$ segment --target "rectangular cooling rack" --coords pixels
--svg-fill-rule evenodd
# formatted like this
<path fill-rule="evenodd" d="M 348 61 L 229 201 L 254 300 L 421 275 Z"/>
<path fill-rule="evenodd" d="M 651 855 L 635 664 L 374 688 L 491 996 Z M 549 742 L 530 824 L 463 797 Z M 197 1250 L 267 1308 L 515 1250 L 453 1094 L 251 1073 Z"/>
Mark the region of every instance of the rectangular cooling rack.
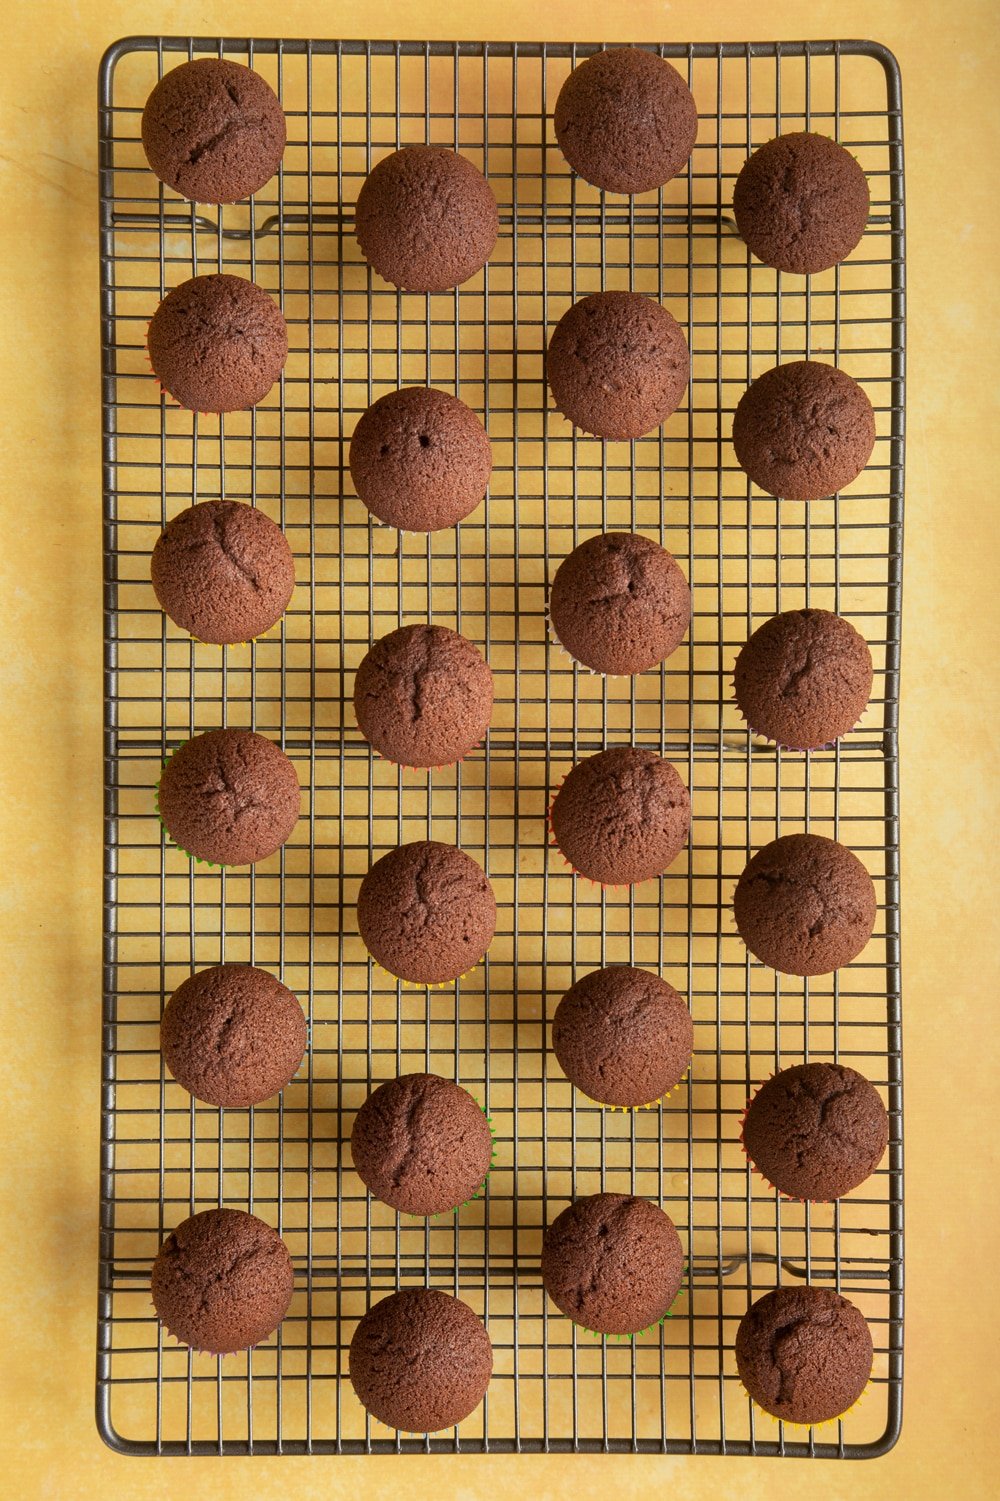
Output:
<path fill-rule="evenodd" d="M 569 171 L 549 126 L 560 83 L 592 46 L 130 38 L 110 48 L 100 68 L 100 204 L 105 566 L 106 816 L 98 1424 L 110 1445 L 133 1454 L 586 1451 L 865 1456 L 886 1452 L 900 1430 L 902 1233 L 897 744 L 903 459 L 903 182 L 899 70 L 884 47 L 864 42 L 660 46 L 692 85 L 701 121 L 691 166 L 657 195 L 608 200 Z M 631 288 L 662 300 L 684 326 L 693 357 L 685 404 L 657 433 L 630 444 L 577 436 L 547 400 L 542 359 L 548 333 L 573 299 L 602 288 Z M 141 152 L 140 111 L 158 76 L 187 57 L 222 53 L 259 69 L 283 99 L 290 135 L 282 169 L 251 204 L 199 210 L 159 186 Z M 312 1044 L 302 1072 L 277 1101 L 226 1114 L 195 1102 L 162 1069 L 156 1030 L 164 1001 L 191 970 L 224 960 L 254 962 L 278 974 L 307 1006 Z M 597 1343 L 547 1304 L 538 1276 L 542 1228 L 571 1198 L 603 1188 L 636 1192 L 664 1205 L 690 1253 L 684 1293 L 667 1324 L 633 1343 Z M 390 149 L 418 141 L 452 145 L 485 169 L 500 204 L 501 236 L 486 270 L 452 294 L 399 294 L 368 271 L 353 236 L 353 204 L 370 165 Z M 149 1300 L 149 1268 L 164 1235 L 192 1211 L 222 1204 L 255 1210 L 285 1236 L 298 1273 L 290 1315 L 274 1339 L 222 1362 L 180 1348 L 160 1334 Z M 485 1404 L 452 1433 L 403 1438 L 367 1419 L 346 1378 L 349 1338 L 371 1299 L 424 1282 L 459 1295 L 489 1322 L 496 1370 Z M 488 500 L 456 530 L 423 538 L 372 525 L 350 482 L 346 447 L 360 412 L 398 384 L 437 384 L 485 414 L 496 462 Z M 485 748 L 430 778 L 372 759 L 350 712 L 353 674 L 369 643 L 400 623 L 430 620 L 460 629 L 486 652 L 497 681 L 494 720 Z M 194 501 L 223 496 L 258 505 L 283 526 L 297 558 L 298 589 L 281 627 L 254 645 L 221 649 L 194 643 L 163 618 L 149 584 L 149 554 L 165 521 Z M 579 539 L 605 528 L 641 529 L 674 552 L 694 586 L 691 636 L 660 670 L 610 682 L 577 669 L 547 638 L 545 593 L 555 567 Z M 621 1115 L 600 1110 L 572 1091 L 548 1049 L 546 1025 L 568 984 L 596 966 L 624 961 L 659 970 L 689 998 L 697 1032 L 693 1078 L 659 1108 Z M 806 1058 L 841 1059 L 874 1080 L 891 1108 L 890 1154 L 864 1187 L 834 1206 L 785 1202 L 748 1171 L 737 1136 L 747 1094 L 771 1071 Z M 369 966 L 353 913 L 359 882 L 373 860 L 402 840 L 455 841 L 486 867 L 499 899 L 498 934 L 485 964 L 452 990 L 406 990 Z M 350 1166 L 353 1114 L 377 1082 L 415 1068 L 455 1077 L 489 1109 L 499 1149 L 484 1198 L 424 1226 L 371 1201 Z M 863 858 L 878 891 L 878 927 L 862 957 L 838 974 L 808 981 L 778 976 L 746 955 L 730 917 L 733 885 L 750 853 L 780 833 L 806 829 L 839 838 Z M 165 847 L 152 798 L 164 754 L 194 732 L 247 724 L 277 739 L 297 763 L 304 813 L 286 849 L 254 870 L 212 871 Z M 876 410 L 878 438 L 870 466 L 845 493 L 805 506 L 753 494 L 728 441 L 732 410 L 750 379 L 780 359 L 827 358 L 863 382 Z M 547 847 L 546 811 L 555 786 L 579 756 L 633 740 L 675 761 L 693 795 L 692 843 L 659 882 L 607 893 L 574 879 Z M 863 723 L 835 748 L 804 758 L 750 738 L 730 699 L 732 661 L 749 632 L 775 611 L 809 603 L 846 613 L 870 641 L 877 673 Z M 170 287 L 216 268 L 255 279 L 281 302 L 292 345 L 283 379 L 255 411 L 199 418 L 164 400 L 144 361 L 145 324 Z M 824 1429 L 789 1430 L 749 1405 L 731 1351 L 739 1317 L 779 1279 L 841 1288 L 865 1313 L 876 1345 L 874 1379 L 859 1408 Z M 872 188 L 872 219 L 859 249 L 839 268 L 805 280 L 753 263 L 730 217 L 733 181 L 750 150 L 780 132 L 806 128 L 835 136 L 860 159 Z"/>

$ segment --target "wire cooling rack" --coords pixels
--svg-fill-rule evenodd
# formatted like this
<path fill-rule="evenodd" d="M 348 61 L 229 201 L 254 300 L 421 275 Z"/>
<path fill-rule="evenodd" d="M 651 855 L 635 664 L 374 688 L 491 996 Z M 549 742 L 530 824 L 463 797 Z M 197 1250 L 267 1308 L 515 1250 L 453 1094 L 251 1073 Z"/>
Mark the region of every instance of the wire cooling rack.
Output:
<path fill-rule="evenodd" d="M 900 1429 L 902 1262 L 898 896 L 897 725 L 903 458 L 903 197 L 900 84 L 892 55 L 869 42 L 661 46 L 692 85 L 701 119 L 691 166 L 659 194 L 609 199 L 571 173 L 554 142 L 550 117 L 561 80 L 594 46 L 130 38 L 110 48 L 100 72 L 100 200 L 105 549 L 106 827 L 98 1424 L 107 1442 L 129 1453 L 640 1451 L 860 1457 L 885 1452 Z M 687 401 L 659 432 L 631 444 L 578 436 L 547 401 L 542 358 L 548 334 L 571 300 L 601 288 L 631 288 L 660 298 L 684 325 L 693 356 Z M 157 77 L 189 56 L 224 53 L 257 68 L 276 88 L 288 113 L 289 143 L 279 175 L 248 205 L 198 210 L 157 184 L 140 150 L 140 110 Z M 353 236 L 353 205 L 367 169 L 390 149 L 425 140 L 455 146 L 486 170 L 501 207 L 500 240 L 486 270 L 452 294 L 398 294 L 367 271 Z M 245 1113 L 198 1105 L 162 1070 L 157 1027 L 164 1000 L 191 970 L 226 959 L 273 970 L 303 999 L 312 1032 L 307 1064 L 279 1099 Z M 664 1328 L 628 1344 L 598 1343 L 547 1305 L 538 1275 L 542 1229 L 575 1194 L 631 1190 L 664 1205 L 690 1255 L 684 1293 Z M 222 1203 L 255 1211 L 280 1229 L 296 1261 L 296 1294 L 282 1330 L 254 1352 L 219 1361 L 179 1348 L 160 1333 L 149 1302 L 149 1268 L 163 1236 L 190 1212 Z M 440 385 L 485 414 L 496 462 L 488 500 L 457 530 L 423 538 L 373 526 L 351 486 L 346 451 L 357 416 L 381 393 L 408 382 Z M 486 1401 L 458 1430 L 431 1438 L 400 1437 L 366 1418 L 346 1378 L 349 1338 L 370 1300 L 424 1282 L 458 1294 L 489 1322 L 496 1370 Z M 496 714 L 485 746 L 458 768 L 417 776 L 373 759 L 352 720 L 352 675 L 370 642 L 398 624 L 429 619 L 461 629 L 485 651 L 496 677 Z M 297 557 L 298 588 L 280 629 L 258 644 L 224 650 L 194 643 L 163 619 L 149 585 L 149 553 L 164 522 L 192 502 L 222 496 L 258 505 L 283 526 Z M 546 585 L 579 539 L 607 527 L 644 530 L 675 553 L 694 585 L 691 637 L 659 671 L 610 682 L 577 669 L 546 636 Z M 891 1110 L 889 1159 L 858 1192 L 829 1207 L 783 1201 L 748 1171 L 737 1137 L 747 1094 L 773 1070 L 807 1058 L 840 1058 L 878 1084 Z M 611 1114 L 575 1095 L 552 1058 L 546 1028 L 561 994 L 579 974 L 615 961 L 659 970 L 689 997 L 697 1036 L 692 1081 L 653 1111 Z M 371 1201 L 352 1170 L 348 1146 L 353 1114 L 376 1083 L 413 1068 L 454 1076 L 489 1108 L 499 1144 L 485 1197 L 425 1226 Z M 451 990 L 414 992 L 371 968 L 356 930 L 355 895 L 372 860 L 400 841 L 429 836 L 458 843 L 486 867 L 498 896 L 499 932 L 485 964 Z M 295 761 L 305 794 L 303 819 L 283 852 L 249 871 L 208 871 L 164 845 L 152 800 L 164 753 L 188 736 L 221 725 L 249 725 L 278 739 Z M 806 828 L 841 839 L 864 859 L 878 889 L 878 927 L 862 957 L 834 977 L 781 978 L 748 957 L 731 922 L 732 887 L 750 853 L 777 834 Z M 776 610 L 809 603 L 846 613 L 869 639 L 876 665 L 874 698 L 861 725 L 836 748 L 803 758 L 748 737 L 729 696 L 733 658 L 750 631 Z M 577 883 L 545 844 L 552 790 L 579 756 L 633 740 L 675 761 L 693 793 L 692 844 L 661 880 L 624 893 Z M 804 506 L 753 494 L 729 443 L 732 410 L 750 379 L 779 359 L 831 359 L 864 383 L 878 415 L 871 465 L 843 495 Z M 145 325 L 164 293 L 192 274 L 218 269 L 252 277 L 280 300 L 292 343 L 283 379 L 255 412 L 198 418 L 164 401 L 144 362 Z M 732 1341 L 747 1303 L 776 1284 L 806 1280 L 844 1290 L 866 1314 L 877 1348 L 872 1388 L 845 1420 L 818 1430 L 789 1430 L 751 1407 L 737 1380 Z M 751 260 L 730 217 L 733 182 L 751 147 L 801 127 L 832 134 L 859 157 L 873 191 L 868 233 L 846 264 L 813 278 L 783 277 Z"/>

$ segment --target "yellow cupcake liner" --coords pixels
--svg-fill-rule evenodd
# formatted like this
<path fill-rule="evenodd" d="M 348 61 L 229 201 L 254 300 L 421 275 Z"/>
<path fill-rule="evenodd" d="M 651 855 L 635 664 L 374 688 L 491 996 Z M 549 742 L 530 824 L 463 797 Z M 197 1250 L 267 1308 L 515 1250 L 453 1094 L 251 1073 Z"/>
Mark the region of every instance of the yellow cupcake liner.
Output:
<path fill-rule="evenodd" d="M 678 1080 L 657 1099 L 638 1105 L 615 1105 L 595 1100 L 580 1088 L 578 1092 L 591 1103 L 612 1113 L 619 1112 L 623 1114 L 652 1110 L 663 1104 L 685 1083 L 689 1083 L 693 1065 L 691 1063 Z"/>
<path fill-rule="evenodd" d="M 372 969 L 385 976 L 394 983 L 398 984 L 406 989 L 418 991 L 433 990 L 444 990 L 452 986 L 456 986 L 471 975 L 484 964 L 486 953 L 468 969 L 453 979 L 436 982 L 424 982 L 408 980 L 394 974 L 377 961 L 369 952 L 369 957 Z"/>
<path fill-rule="evenodd" d="M 868 1394 L 873 1384 L 870 1376 L 862 1391 L 852 1404 L 841 1413 L 829 1418 L 810 1423 L 801 1423 L 778 1416 L 770 1412 L 751 1396 L 741 1380 L 740 1385 L 756 1413 L 786 1428 L 806 1434 L 819 1429 L 830 1427 L 844 1420 L 858 1409 Z"/>

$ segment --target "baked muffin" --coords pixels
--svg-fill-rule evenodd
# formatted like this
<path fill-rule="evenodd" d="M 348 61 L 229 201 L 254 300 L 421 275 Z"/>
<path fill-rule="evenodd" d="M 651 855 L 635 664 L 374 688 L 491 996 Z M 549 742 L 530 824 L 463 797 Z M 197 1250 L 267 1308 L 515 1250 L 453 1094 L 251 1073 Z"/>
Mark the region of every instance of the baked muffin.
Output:
<path fill-rule="evenodd" d="M 414 984 L 433 985 L 453 982 L 478 964 L 490 946 L 496 926 L 496 902 L 490 881 L 476 862 L 456 847 L 432 841 L 420 841 L 401 846 L 376 861 L 362 882 L 358 900 L 358 920 L 361 936 L 372 957 L 392 975 Z"/>
<path fill-rule="evenodd" d="M 266 970 L 242 964 L 223 964 L 198 971 L 181 984 L 168 1001 L 161 1020 L 160 1041 L 165 1064 L 173 1077 L 197 1099 L 219 1107 L 241 1108 L 256 1105 L 281 1091 L 298 1072 L 307 1046 L 307 1022 L 296 996 Z"/>
<path fill-rule="evenodd" d="M 867 223 L 870 203 L 867 179 L 861 167 L 847 150 L 828 137 L 808 132 L 794 132 L 777 137 L 755 151 L 742 168 L 735 185 L 733 205 L 738 230 L 754 255 L 768 266 L 787 272 L 810 274 L 829 269 L 845 259 L 859 244 Z"/>
<path fill-rule="evenodd" d="M 549 609 L 551 624 L 561 644 L 572 657 L 595 672 L 611 675 L 627 675 L 641 672 L 665 660 L 681 643 L 691 621 L 691 593 L 685 576 L 669 552 L 645 536 L 627 532 L 608 532 L 591 537 L 574 549 L 558 567 L 552 586 Z"/>
<path fill-rule="evenodd" d="M 852 729 L 864 713 L 873 685 L 873 663 L 867 644 L 848 621 L 829 611 L 810 608 L 784 612 L 769 619 L 753 633 L 736 658 L 734 684 L 737 705 L 751 730 L 787 748 L 806 751 L 826 746 Z"/>
<path fill-rule="evenodd" d="M 740 876 L 734 895 L 734 912 L 738 930 L 749 951 L 760 961 L 783 973 L 804 976 L 826 975 L 853 961 L 866 946 L 874 929 L 877 907 L 874 885 L 868 871 L 854 853 L 836 841 L 813 834 L 803 833 L 777 838 L 754 855 Z"/>
<path fill-rule="evenodd" d="M 261 75 L 242 65 L 221 58 L 201 58 L 186 62 L 164 75 L 150 94 L 143 112 L 141 129 L 143 145 L 149 165 L 158 178 L 190 200 L 215 204 L 238 203 L 263 187 L 278 170 L 286 143 L 286 119 L 276 95 Z"/>
<path fill-rule="evenodd" d="M 659 1322 L 668 1312 L 680 1288 L 684 1270 L 683 1248 L 673 1222 L 659 1207 L 642 1198 L 614 1193 L 600 1193 L 571 1202 L 545 1231 L 542 1255 L 542 1280 L 548 1296 L 569 1319 L 587 1329 L 602 1334 L 635 1334 Z"/>
<path fill-rule="evenodd" d="M 355 678 L 354 705 L 359 728 L 373 749 L 388 761 L 416 768 L 438 767 L 455 763 L 481 742 L 488 729 L 493 705 L 493 677 L 489 667 L 473 643 L 452 630 L 432 625 L 412 625 L 395 630 L 377 642 L 363 659 Z"/>
<path fill-rule="evenodd" d="M 689 353 L 684 333 L 672 315 L 655 300 L 637 293 L 610 291 L 594 294 L 574 303 L 561 318 L 549 342 L 546 363 L 547 379 L 556 408 L 576 427 L 601 438 L 635 439 L 656 429 L 676 410 L 684 396 L 689 376 Z"/>
<path fill-rule="evenodd" d="M 787 1068 L 768 1079 L 755 1094 L 746 1111 L 741 1132 L 743 1147 L 756 1170 L 780 1192 L 800 1200 L 831 1201 L 854 1190 L 872 1174 L 881 1160 L 888 1144 L 888 1115 L 875 1087 L 857 1071 L 839 1064 L 816 1062 Z"/>
<path fill-rule="evenodd" d="M 474 1098 L 458 1085 L 430 1073 L 412 1073 L 384 1083 L 367 1098 L 356 1117 L 351 1136 L 351 1153 L 356 1172 L 373 1196 L 403 1214 L 430 1216 L 453 1210 L 477 1195 L 490 1170 L 493 1147 L 489 1122 Z"/>
<path fill-rule="evenodd" d="M 251 1348 L 270 1336 L 284 1320 L 293 1294 L 294 1274 L 289 1251 L 278 1233 L 258 1217 L 239 1210 L 220 1208 L 200 1212 L 183 1221 L 165 1240 L 153 1264 L 151 1284 L 152 1300 L 159 1320 L 174 1338 L 197 1351 L 221 1355 Z"/>
<path fill-rule="evenodd" d="M 499 215 L 496 200 L 485 178 L 467 158 L 441 146 L 408 146 L 383 158 L 369 173 L 358 196 L 355 223 L 357 239 L 366 259 L 380 276 L 402 290 L 435 293 L 459 286 L 481 270 L 493 250 L 499 230 Z"/>
<path fill-rule="evenodd" d="M 212 499 L 188 508 L 171 519 L 152 550 L 151 579 L 159 604 L 169 618 L 200 641 L 220 645 L 247 642 L 271 629 L 281 618 L 291 598 L 295 582 L 294 558 L 282 530 L 260 510 L 242 503 Z"/>
<path fill-rule="evenodd" d="M 602 885 L 631 884 L 662 875 L 687 842 L 690 825 L 690 802 L 688 792 L 674 766 L 653 752 L 636 747 L 618 747 L 590 756 L 573 767 L 553 799 L 550 818 L 554 842 L 576 872 Z"/>
<path fill-rule="evenodd" d="M 679 993 L 659 976 L 631 965 L 602 968 L 583 977 L 561 998 L 553 1020 L 552 1045 L 566 1077 L 587 1096 L 601 1104 L 625 1108 L 652 1104 L 671 1091 L 689 1070 L 693 1048 L 693 1026 L 690 1013 Z"/>
<path fill-rule="evenodd" d="M 478 416 L 458 398 L 433 388 L 407 387 L 380 397 L 360 418 L 351 441 L 349 459 L 352 478 L 359 497 L 376 519 L 404 531 L 432 532 L 454 526 L 478 507 L 485 494 L 493 467 L 490 441 Z"/>
<path fill-rule="evenodd" d="M 737 406 L 733 424 L 733 441 L 738 462 L 754 483 L 773 496 L 804 501 L 830 496 L 845 488 L 864 470 L 872 454 L 876 436 L 874 415 L 869 399 L 860 385 L 838 368 L 811 359 L 779 365 L 761 375 L 750 385 Z"/>
<path fill-rule="evenodd" d="M 492 1374 L 493 1360 L 491 1341 L 482 1322 L 463 1301 L 433 1288 L 407 1288 L 380 1300 L 361 1318 L 349 1347 L 349 1376 L 356 1395 L 371 1415 L 388 1426 L 406 1432 L 433 1432 L 459 1424 L 482 1403 Z"/>
<path fill-rule="evenodd" d="M 821 1423 L 842 1415 L 858 1400 L 867 1385 L 873 1365 L 873 1344 L 865 1318 L 854 1305 L 831 1289 L 802 1285 L 779 1287 L 754 1302 L 743 1317 L 736 1336 L 735 1353 L 740 1378 L 749 1396 L 764 1410 L 783 1421 L 801 1424 Z"/>
<path fill-rule="evenodd" d="M 629 46 L 598 52 L 579 64 L 564 82 L 557 100 L 554 117 L 555 136 L 571 167 L 594 186 L 613 192 L 636 194 L 659 188 L 682 170 L 691 155 L 697 132 L 697 109 L 691 91 L 671 64 L 650 52 Z"/>
<path fill-rule="evenodd" d="M 253 864 L 275 853 L 291 835 L 300 814 L 301 793 L 294 766 L 282 750 L 267 738 L 247 729 L 227 728 L 198 735 L 177 748 L 165 765 L 157 788 L 157 809 L 168 836 L 181 851 L 198 860 L 226 866 Z"/>
<path fill-rule="evenodd" d="M 168 293 L 157 309 L 148 327 L 147 344 L 151 366 L 162 387 L 183 407 L 202 413 L 221 413 L 252 408 L 266 396 L 284 368 L 288 352 L 288 329 L 279 307 L 263 289 L 249 280 L 226 274 L 213 274 L 191 278 Z"/>

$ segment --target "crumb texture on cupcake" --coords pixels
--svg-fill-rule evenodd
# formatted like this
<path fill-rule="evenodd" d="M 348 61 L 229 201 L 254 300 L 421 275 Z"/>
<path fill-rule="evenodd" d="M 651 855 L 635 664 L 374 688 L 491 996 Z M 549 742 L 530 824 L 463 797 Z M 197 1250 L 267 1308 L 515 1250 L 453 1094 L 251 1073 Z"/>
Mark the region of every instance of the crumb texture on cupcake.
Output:
<path fill-rule="evenodd" d="M 611 192 L 637 194 L 661 187 L 685 167 L 693 149 L 698 127 L 697 108 L 689 87 L 671 64 L 644 49 L 625 47 L 598 52 L 580 63 L 562 84 L 555 108 L 554 127 L 558 143 L 571 167 L 593 185 Z"/>
<path fill-rule="evenodd" d="M 876 1089 L 863 1075 L 848 1067 L 826 1061 L 793 1066 L 776 1074 L 761 1086 L 748 1106 L 742 1129 L 742 1143 L 753 1165 L 779 1191 L 801 1200 L 832 1201 L 860 1186 L 875 1171 L 888 1145 L 888 1114 Z"/>
<path fill-rule="evenodd" d="M 273 1228 L 254 1215 L 238 1210 L 220 1208 L 200 1212 L 182 1222 L 164 1241 L 152 1268 L 151 1290 L 155 1311 L 167 1331 L 182 1343 L 198 1351 L 223 1354 L 249 1349 L 271 1335 L 285 1318 L 295 1285 L 292 1261 L 284 1241 Z"/>
<path fill-rule="evenodd" d="M 458 762 L 482 740 L 488 730 L 493 704 L 493 680 L 491 670 L 476 647 L 462 635 L 438 625 L 411 625 L 390 633 L 372 647 L 357 670 L 354 691 L 354 707 L 360 731 L 378 754 L 392 762 L 418 768 L 438 767 Z"/>
<path fill-rule="evenodd" d="M 859 244 L 868 220 L 870 200 L 866 175 L 852 154 L 829 137 L 809 132 L 794 132 L 779 136 L 752 153 L 738 176 L 732 205 L 740 234 L 754 255 L 768 266 L 783 271 L 807 275 L 829 269 L 845 259 Z"/>
<path fill-rule="evenodd" d="M 665 660 L 682 642 L 691 620 L 691 594 L 686 578 L 671 554 L 647 537 L 631 532 L 607 532 L 586 539 L 563 560 L 556 572 L 550 595 L 550 620 L 559 641 L 572 657 L 597 673 L 625 675 L 639 673 Z"/>
<path fill-rule="evenodd" d="M 630 884 L 662 875 L 687 842 L 690 825 L 690 801 L 688 792 L 675 768 L 654 752 L 636 747 L 617 747 L 584 759 L 573 767 L 554 798 L 550 817 L 555 843 L 573 869 L 585 877 L 604 885 Z"/>
<path fill-rule="evenodd" d="M 748 949 L 758 960 L 783 973 L 805 976 L 826 975 L 851 962 L 862 952 L 873 932 L 877 910 L 876 895 L 871 876 L 856 855 L 839 842 L 813 834 L 804 833 L 780 837 L 758 851 L 746 865 L 733 894 L 736 925 Z"/>
<path fill-rule="evenodd" d="M 492 1154 L 492 1134 L 484 1112 L 469 1093 L 453 1082 L 427 1072 L 402 1075 L 379 1086 L 361 1106 L 351 1133 L 351 1152 L 355 1170 L 373 1196 L 398 1211 L 409 1215 L 432 1216 L 458 1208 L 478 1192 L 489 1173 Z"/>
<path fill-rule="evenodd" d="M 349 1377 L 358 1399 L 372 1416 L 388 1426 L 404 1432 L 435 1432 L 462 1422 L 482 1403 L 494 1368 L 492 1346 L 485 1326 L 468 1305 L 459 1299 L 433 1288 L 407 1288 L 380 1300 L 362 1317 L 352 1338 L 349 1355 Z"/>
<path fill-rule="evenodd" d="M 802 1285 L 777 1288 L 754 1302 L 743 1317 L 736 1336 L 735 1353 L 740 1378 L 749 1396 L 770 1414 L 785 1421 L 802 1424 L 822 1423 L 842 1415 L 859 1399 L 870 1378 L 873 1362 L 873 1345 L 868 1325 L 857 1307 L 831 1289 Z"/>
<path fill-rule="evenodd" d="M 859 721 L 868 704 L 873 682 L 873 659 L 865 641 L 848 621 L 829 611 L 810 608 L 783 612 L 766 621 L 753 633 L 736 658 L 733 687 L 739 709 L 751 730 L 785 747 L 800 750 L 820 749 L 849 732 Z"/>
<path fill-rule="evenodd" d="M 553 1048 L 566 1077 L 593 1101 L 618 1107 L 636 1107 L 653 1103 L 671 1090 L 683 1077 L 690 1066 L 694 1040 L 691 1014 L 678 992 L 659 976 L 627 964 L 600 969 L 582 977 L 561 999 L 553 1019 Z"/>
<path fill-rule="evenodd" d="M 545 1231 L 542 1256 L 542 1278 L 547 1295 L 568 1318 L 585 1328 L 602 1334 L 635 1334 L 659 1322 L 666 1315 L 680 1287 L 684 1268 L 683 1248 L 671 1219 L 657 1206 L 647 1200 L 629 1195 L 601 1193 L 573 1201 Z"/>
<path fill-rule="evenodd" d="M 288 333 L 285 319 L 273 298 L 253 281 L 220 272 L 191 278 L 168 293 L 157 309 L 148 327 L 147 344 L 151 367 L 164 389 L 183 407 L 196 412 L 219 413 L 249 409 L 264 399 L 283 370 L 288 352 Z"/>
<path fill-rule="evenodd" d="M 358 900 L 358 920 L 361 936 L 372 957 L 391 974 L 410 983 L 432 985 L 453 982 L 480 962 L 490 945 L 496 927 L 496 902 L 491 884 L 480 866 L 467 854 L 453 846 L 431 841 L 419 841 L 399 847 L 376 861 L 362 882 Z"/>
<path fill-rule="evenodd" d="M 557 324 L 547 349 L 546 374 L 555 406 L 576 428 L 605 439 L 633 439 L 655 430 L 678 408 L 687 387 L 690 363 L 685 335 L 674 317 L 654 299 L 637 293 L 611 291 L 596 293 L 572 304 Z"/>
<path fill-rule="evenodd" d="M 246 729 L 231 728 L 208 732 L 194 737 L 174 752 L 161 774 L 157 799 L 158 811 L 169 836 L 184 853 L 212 863 L 235 866 L 252 864 L 274 854 L 290 837 L 300 814 L 301 792 L 294 766 L 282 750 L 265 737 Z"/>
<path fill-rule="evenodd" d="M 870 461 L 876 437 L 875 420 L 871 403 L 860 385 L 836 366 L 805 359 L 773 367 L 754 380 L 740 400 L 733 420 L 733 441 L 738 462 L 754 483 L 771 495 L 805 502 L 833 495 L 854 481 Z"/>

